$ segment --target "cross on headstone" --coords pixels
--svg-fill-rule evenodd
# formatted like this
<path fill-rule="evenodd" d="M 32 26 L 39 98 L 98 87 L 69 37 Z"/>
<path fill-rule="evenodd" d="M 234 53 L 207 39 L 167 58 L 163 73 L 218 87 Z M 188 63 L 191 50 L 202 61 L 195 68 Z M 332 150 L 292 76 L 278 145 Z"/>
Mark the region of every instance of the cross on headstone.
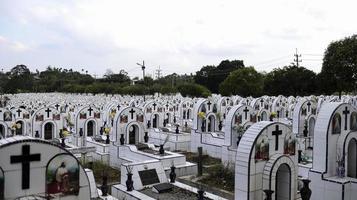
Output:
<path fill-rule="evenodd" d="M 208 110 L 210 110 L 210 106 L 212 103 L 210 101 L 206 104 L 208 105 Z"/>
<path fill-rule="evenodd" d="M 131 119 L 133 119 L 133 115 L 135 112 L 136 111 L 132 108 L 129 112 L 131 115 Z"/>
<path fill-rule="evenodd" d="M 16 111 L 18 115 L 19 118 L 20 116 L 21 111 L 22 113 L 21 109 L 19 109 Z"/>
<path fill-rule="evenodd" d="M 58 104 L 55 105 L 56 109 L 57 111 L 60 105 Z"/>
<path fill-rule="evenodd" d="M 87 110 L 89 111 L 89 115 L 90 117 L 93 110 L 91 107 Z"/>
<path fill-rule="evenodd" d="M 344 130 L 347 130 L 347 118 L 348 120 L 347 116 L 350 112 L 347 107 L 346 105 L 344 112 L 343 110 L 343 114 L 345 115 L 345 121 L 344 125 L 345 123 Z"/>
<path fill-rule="evenodd" d="M 153 105 L 154 107 L 154 111 L 155 109 L 157 104 L 155 103 Z"/>
<path fill-rule="evenodd" d="M 308 112 L 310 112 L 310 107 L 311 105 L 310 100 L 307 104 L 308 108 Z"/>
<path fill-rule="evenodd" d="M 245 119 L 247 119 L 247 113 L 249 110 L 246 106 L 245 109 L 243 111 L 245 114 Z"/>
<path fill-rule="evenodd" d="M 118 112 L 119 111 L 121 106 L 119 104 L 117 107 Z"/>
<path fill-rule="evenodd" d="M 282 130 L 279 130 L 279 125 L 276 125 L 275 129 L 276 130 L 272 131 L 272 135 L 275 136 L 275 151 L 279 150 L 278 149 L 279 139 L 279 135 L 282 135 Z"/>
<path fill-rule="evenodd" d="M 12 156 L 10 158 L 10 163 L 12 164 L 21 163 L 22 165 L 22 189 L 29 189 L 30 187 L 30 162 L 35 161 L 40 161 L 41 159 L 41 155 L 39 154 L 30 154 L 30 145 L 23 145 L 22 148 L 22 155 Z"/>
<path fill-rule="evenodd" d="M 49 118 L 49 114 L 51 111 L 48 107 L 45 111 L 47 114 L 47 118 Z"/>

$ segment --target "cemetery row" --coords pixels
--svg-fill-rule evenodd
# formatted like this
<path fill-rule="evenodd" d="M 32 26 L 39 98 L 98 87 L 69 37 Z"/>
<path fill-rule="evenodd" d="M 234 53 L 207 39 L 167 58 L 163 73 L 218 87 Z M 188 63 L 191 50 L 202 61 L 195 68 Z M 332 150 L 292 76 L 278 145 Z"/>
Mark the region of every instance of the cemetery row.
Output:
<path fill-rule="evenodd" d="M 178 95 L 166 96 L 158 95 L 146 97 L 145 101 L 141 96 L 99 95 L 82 95 L 55 93 L 45 94 L 24 94 L 8 95 L 0 97 L 0 199 L 154 199 L 159 198 L 184 199 L 218 199 L 261 200 L 265 199 L 286 200 L 304 199 L 353 200 L 357 193 L 357 98 L 353 96 L 344 96 L 340 98 L 334 96 L 278 97 L 263 96 L 258 98 L 233 96 L 229 97 L 214 95 L 208 98 L 189 98 Z M 203 168 L 202 154 L 217 159 L 225 166 L 233 166 L 235 181 L 233 195 L 224 196 L 217 192 L 216 188 L 208 184 L 206 191 L 193 180 L 186 177 L 201 177 Z M 99 162 L 117 170 L 120 174 L 120 180 L 110 186 L 111 194 L 108 194 L 108 171 L 103 173 L 100 180 L 95 180 L 92 169 L 83 167 L 94 162 Z M 196 162 L 191 162 L 187 156 L 189 152 L 200 157 Z M 96 181 L 102 184 L 97 188 Z"/>

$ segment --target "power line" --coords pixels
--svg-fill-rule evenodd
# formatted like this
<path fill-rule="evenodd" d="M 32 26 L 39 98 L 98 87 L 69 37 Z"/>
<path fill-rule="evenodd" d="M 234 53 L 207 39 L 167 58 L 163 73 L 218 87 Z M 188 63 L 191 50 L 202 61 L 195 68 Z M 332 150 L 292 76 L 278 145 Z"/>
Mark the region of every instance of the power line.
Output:
<path fill-rule="evenodd" d="M 285 55 L 285 56 L 280 57 L 268 60 L 253 64 L 253 66 L 259 65 L 263 65 L 273 63 L 277 61 L 284 60 L 289 57 L 290 57 L 289 55 Z"/>

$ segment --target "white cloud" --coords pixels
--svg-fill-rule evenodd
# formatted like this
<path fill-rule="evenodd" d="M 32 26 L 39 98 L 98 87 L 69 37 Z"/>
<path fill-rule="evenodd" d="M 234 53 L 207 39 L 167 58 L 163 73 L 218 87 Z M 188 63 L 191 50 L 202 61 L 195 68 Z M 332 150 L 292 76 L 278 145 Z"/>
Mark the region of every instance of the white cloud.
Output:
<path fill-rule="evenodd" d="M 0 35 L 0 52 L 3 51 L 7 51 L 16 53 L 23 52 L 30 50 L 30 47 L 29 47 L 22 43 L 18 41 L 12 41 Z"/>

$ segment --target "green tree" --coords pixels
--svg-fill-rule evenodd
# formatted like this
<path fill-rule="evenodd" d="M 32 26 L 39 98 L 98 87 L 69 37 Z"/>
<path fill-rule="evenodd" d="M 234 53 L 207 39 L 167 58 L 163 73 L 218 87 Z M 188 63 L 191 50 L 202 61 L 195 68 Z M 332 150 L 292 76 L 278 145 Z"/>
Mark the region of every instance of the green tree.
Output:
<path fill-rule="evenodd" d="M 246 67 L 234 71 L 230 73 L 230 74 L 220 85 L 220 93 L 223 95 L 230 95 L 251 96 L 258 96 L 262 94 L 263 86 L 263 75 L 258 72 L 253 68 L 255 67 Z"/>
<path fill-rule="evenodd" d="M 324 54 L 324 55 L 321 73 L 319 75 L 320 83 L 322 91 L 328 94 L 335 92 L 337 92 L 341 95 L 342 92 L 350 92 L 356 90 L 357 72 L 357 35 L 352 35 L 354 36 L 344 38 L 344 39 L 336 41 L 330 43 Z"/>
<path fill-rule="evenodd" d="M 29 69 L 24 65 L 17 65 L 8 72 L 8 76 L 9 80 L 6 83 L 5 87 L 5 92 L 11 93 L 24 92 L 29 92 L 32 90 L 33 84 L 33 77 Z"/>
<path fill-rule="evenodd" d="M 277 68 L 265 75 L 264 86 L 264 93 L 270 95 L 286 95 L 284 96 L 295 95 L 293 96 L 302 95 L 300 96 L 306 95 L 317 94 L 316 79 L 316 75 L 314 72 L 303 67 L 299 67 L 295 66 L 286 66 L 282 68 Z"/>
<path fill-rule="evenodd" d="M 235 60 L 231 61 L 227 60 L 223 60 L 217 67 L 215 66 L 206 66 L 202 67 L 200 71 L 196 72 L 196 74 L 194 78 L 195 82 L 196 83 L 204 86 L 208 88 L 210 91 L 214 93 L 218 93 L 219 89 L 219 84 L 226 79 L 229 74 L 233 71 L 242 68 L 244 68 L 244 64 L 242 60 Z"/>
<path fill-rule="evenodd" d="M 183 95 L 181 96 L 198 97 L 207 97 L 211 95 L 211 92 L 205 87 L 201 85 L 192 83 L 185 83 L 178 86 L 177 87 L 178 92 L 179 92 Z"/>
<path fill-rule="evenodd" d="M 126 85 L 130 84 L 131 81 L 129 75 L 128 77 L 128 73 L 124 70 L 119 70 L 121 71 L 117 74 L 113 73 L 108 73 L 104 75 L 104 79 L 103 80 L 104 82 L 115 83 L 128 84 Z"/>

